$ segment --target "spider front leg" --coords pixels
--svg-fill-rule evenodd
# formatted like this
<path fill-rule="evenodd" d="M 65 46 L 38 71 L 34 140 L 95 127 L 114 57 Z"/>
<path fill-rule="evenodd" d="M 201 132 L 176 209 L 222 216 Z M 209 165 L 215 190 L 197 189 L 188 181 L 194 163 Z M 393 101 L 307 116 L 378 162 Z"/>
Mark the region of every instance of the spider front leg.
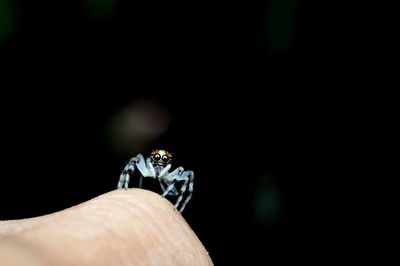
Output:
<path fill-rule="evenodd" d="M 139 181 L 139 187 L 141 187 L 142 183 L 142 178 L 145 177 L 155 177 L 155 172 L 153 166 L 150 161 L 150 159 L 147 159 L 147 163 L 146 165 L 146 160 L 144 158 L 141 154 L 136 155 L 138 156 L 133 157 L 125 167 L 123 171 L 120 176 L 119 182 L 117 188 L 119 189 L 123 187 L 123 185 L 125 189 L 128 189 L 128 185 L 130 180 L 130 178 L 133 174 L 136 166 L 139 171 L 141 175 Z"/>

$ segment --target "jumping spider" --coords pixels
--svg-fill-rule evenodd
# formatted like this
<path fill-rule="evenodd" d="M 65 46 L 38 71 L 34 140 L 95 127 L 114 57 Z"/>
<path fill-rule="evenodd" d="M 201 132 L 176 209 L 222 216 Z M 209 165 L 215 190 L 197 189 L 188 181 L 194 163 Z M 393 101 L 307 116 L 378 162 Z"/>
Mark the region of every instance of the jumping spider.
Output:
<path fill-rule="evenodd" d="M 123 188 L 127 189 L 130 178 L 133 174 L 136 167 L 141 175 L 139 181 L 139 189 L 142 185 L 142 178 L 149 177 L 159 181 L 163 192 L 162 197 L 168 195 L 175 196 L 179 196 L 174 207 L 176 209 L 182 200 L 188 186 L 189 193 L 186 199 L 183 203 L 179 211 L 182 212 L 192 196 L 194 175 L 193 171 L 184 171 L 184 167 L 177 167 L 174 171 L 170 172 L 172 157 L 172 154 L 164 150 L 153 150 L 150 156 L 146 159 L 140 154 L 130 159 L 129 163 L 125 167 L 120 177 L 117 189 Z M 179 182 L 179 181 L 184 181 L 179 192 L 175 185 Z"/>

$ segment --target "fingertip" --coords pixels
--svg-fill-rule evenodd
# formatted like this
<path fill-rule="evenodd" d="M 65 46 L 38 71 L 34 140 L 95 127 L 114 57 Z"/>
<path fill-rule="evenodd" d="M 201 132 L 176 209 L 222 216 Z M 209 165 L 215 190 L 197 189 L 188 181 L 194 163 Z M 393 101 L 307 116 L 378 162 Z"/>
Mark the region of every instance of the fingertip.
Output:
<path fill-rule="evenodd" d="M 114 224 L 113 228 L 118 229 L 113 232 L 114 237 L 121 240 L 120 244 L 130 248 L 124 250 L 134 257 L 143 259 L 143 261 L 158 261 L 162 265 L 212 265 L 211 259 L 201 242 L 185 220 L 179 211 L 176 210 L 170 201 L 156 193 L 146 190 L 133 188 L 126 190 L 116 190 L 102 195 L 88 202 L 86 206 L 82 206 L 82 210 L 95 208 L 94 216 L 100 216 L 103 224 Z M 109 210 L 112 214 L 105 215 Z"/>
<path fill-rule="evenodd" d="M 110 263 L 114 265 L 128 265 L 132 264 L 145 265 L 151 264 L 162 265 L 212 265 L 212 261 L 202 243 L 181 215 L 168 200 L 153 192 L 141 189 L 117 189 L 81 204 L 57 213 L 24 221 L 24 227 L 28 230 L 19 230 L 37 246 L 42 246 L 42 250 L 50 247 L 51 252 L 56 256 L 58 265 L 64 253 L 64 247 L 58 247 L 54 245 L 55 241 L 62 240 L 66 246 L 70 246 L 70 253 L 75 253 L 75 259 L 80 258 L 80 265 L 91 265 L 92 261 L 102 262 L 97 265 L 106 265 Z M 70 257 L 67 262 L 71 263 Z"/>
<path fill-rule="evenodd" d="M 151 249 L 156 253 L 159 249 L 158 257 L 164 257 L 167 255 L 162 253 L 167 251 L 173 257 L 185 263 L 180 264 L 176 261 L 170 261 L 175 265 L 213 265 L 207 251 L 199 239 L 181 214 L 169 200 L 152 191 L 133 188 L 126 190 L 118 190 L 107 193 L 95 199 L 94 205 L 111 205 L 115 207 L 115 212 L 118 213 L 121 209 L 125 209 L 123 215 L 134 229 L 142 228 L 142 234 L 136 235 L 135 240 L 141 236 L 145 236 L 153 241 Z M 169 264 L 166 259 L 162 264 Z M 132 233 L 127 227 L 124 232 L 128 231 Z"/>

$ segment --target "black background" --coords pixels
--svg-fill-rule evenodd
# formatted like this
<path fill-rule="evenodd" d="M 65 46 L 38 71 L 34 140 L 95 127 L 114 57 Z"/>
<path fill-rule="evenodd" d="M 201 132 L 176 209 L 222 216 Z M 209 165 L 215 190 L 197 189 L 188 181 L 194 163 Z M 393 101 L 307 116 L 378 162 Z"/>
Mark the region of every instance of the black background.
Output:
<path fill-rule="evenodd" d="M 194 196 L 183 214 L 206 247 L 216 265 L 230 265 L 241 262 L 252 265 L 277 264 L 292 260 L 309 262 L 318 258 L 326 250 L 322 241 L 332 231 L 325 227 L 323 212 L 326 207 L 322 202 L 327 188 L 321 184 L 328 180 L 332 168 L 325 168 L 323 162 L 329 161 L 326 152 L 340 143 L 340 133 L 336 125 L 335 87 L 339 83 L 337 77 L 338 49 L 341 44 L 330 7 L 306 1 L 287 1 L 295 5 L 289 21 L 293 21 L 290 48 L 282 52 L 275 51 L 264 38 L 273 1 L 246 2 L 210 1 L 170 3 L 117 1 L 112 16 L 97 17 L 85 12 L 80 1 L 16 1 L 17 13 L 16 31 L 1 43 L 2 88 L 1 105 L 1 152 L 0 215 L 1 220 L 25 218 L 58 211 L 114 189 L 123 166 L 131 155 L 118 155 L 111 147 L 106 133 L 108 122 L 121 108 L 137 100 L 146 99 L 163 106 L 171 113 L 172 121 L 167 131 L 152 143 L 150 148 L 165 148 L 176 154 L 176 163 L 196 172 Z M 265 223 L 256 219 L 254 202 L 265 172 L 279 192 L 280 213 L 273 223 Z M 146 155 L 149 150 L 139 150 Z"/>

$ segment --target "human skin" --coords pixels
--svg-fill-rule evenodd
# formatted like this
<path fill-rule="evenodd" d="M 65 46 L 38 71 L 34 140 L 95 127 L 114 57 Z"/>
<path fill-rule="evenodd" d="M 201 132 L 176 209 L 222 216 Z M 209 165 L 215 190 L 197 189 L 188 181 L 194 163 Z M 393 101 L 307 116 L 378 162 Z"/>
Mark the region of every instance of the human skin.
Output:
<path fill-rule="evenodd" d="M 150 191 L 138 189 L 112 191 L 81 204 L 59 212 L 43 216 L 27 219 L 0 222 L 0 265 L 27 265 L 31 266 L 42 265 L 166 265 L 213 265 L 212 261 L 203 245 L 178 211 L 174 210 L 171 203 L 157 194 Z"/>

